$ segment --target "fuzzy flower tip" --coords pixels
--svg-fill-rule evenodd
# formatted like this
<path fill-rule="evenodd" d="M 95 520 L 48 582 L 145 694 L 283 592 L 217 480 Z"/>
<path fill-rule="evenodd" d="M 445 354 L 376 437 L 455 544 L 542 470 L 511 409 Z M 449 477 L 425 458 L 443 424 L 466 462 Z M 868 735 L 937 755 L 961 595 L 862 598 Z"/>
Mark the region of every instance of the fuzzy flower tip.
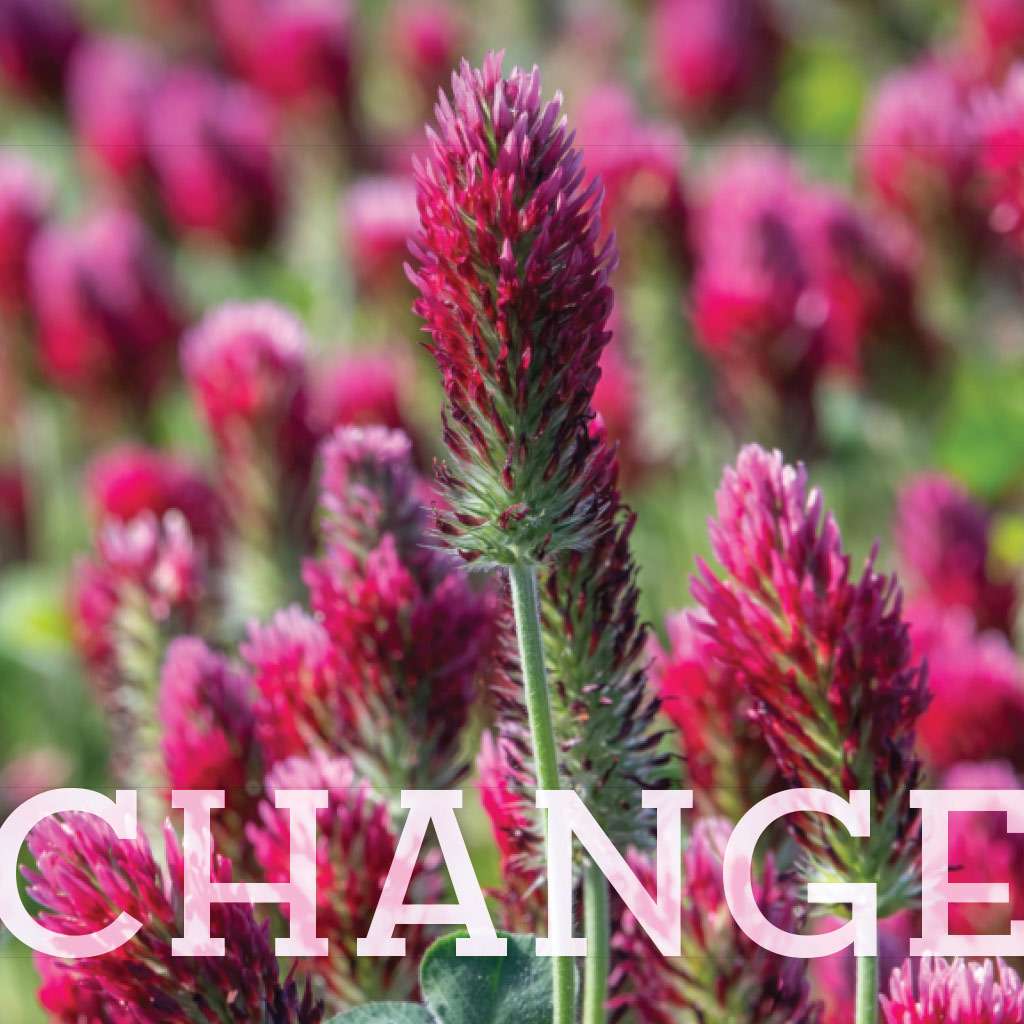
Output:
<path fill-rule="evenodd" d="M 996 628 L 1008 634 L 1012 626 L 1016 594 L 1012 581 L 993 578 L 990 562 L 991 519 L 987 510 L 970 496 L 962 484 L 938 473 L 922 474 L 908 482 L 900 493 L 895 516 L 893 534 L 903 573 L 913 594 L 944 607 L 964 607 L 973 614 L 982 628 Z"/>
<path fill-rule="evenodd" d="M 387 805 L 373 794 L 367 781 L 359 778 L 348 758 L 333 758 L 322 751 L 290 758 L 278 764 L 266 778 L 267 798 L 246 830 L 257 860 L 269 881 L 288 881 L 290 870 L 290 843 L 288 814 L 272 805 L 278 789 L 327 790 L 330 805 L 317 813 L 317 931 L 331 942 L 330 960 L 312 965 L 337 994 L 348 1001 L 382 998 L 400 999 L 409 995 L 416 986 L 415 968 L 429 940 L 430 930 L 420 927 L 409 930 L 406 958 L 375 960 L 357 957 L 356 938 L 367 933 L 396 851 L 397 837 L 391 826 Z M 417 875 L 412 901 L 422 901 L 427 875 Z"/>
<path fill-rule="evenodd" d="M 616 260 L 613 240 L 601 244 L 599 184 L 585 185 L 586 172 L 561 113 L 561 98 L 542 104 L 539 72 L 516 69 L 503 78 L 500 55 L 490 54 L 479 71 L 464 63 L 452 82 L 453 100 L 442 95 L 436 109 L 438 130 L 429 132 L 429 156 L 414 164 L 422 229 L 410 244 L 415 266 L 409 273 L 420 294 L 414 308 L 424 319 L 445 389 L 444 436 L 453 461 L 438 472 L 454 512 L 438 512 L 438 528 L 466 557 L 506 563 L 543 559 L 544 553 L 584 546 L 593 538 L 594 497 L 588 490 L 588 462 L 597 455 L 588 440 L 591 403 L 613 298 L 607 280 Z"/>
<path fill-rule="evenodd" d="M 825 821 L 795 830 L 812 862 L 834 866 L 857 878 L 879 882 L 880 917 L 902 908 L 912 894 L 914 846 L 918 817 L 907 805 L 907 793 L 919 779 L 920 763 L 914 752 L 916 725 L 928 702 L 925 670 L 913 661 L 908 627 L 902 619 L 902 595 L 895 579 L 877 572 L 870 557 L 858 582 L 850 578 L 850 565 L 833 516 L 824 512 L 821 492 L 808 489 L 805 469 L 786 465 L 781 455 L 750 445 L 741 451 L 735 468 L 727 468 L 717 496 L 717 519 L 710 523 L 712 550 L 723 568 L 719 576 L 702 560 L 691 589 L 710 620 L 706 627 L 716 657 L 753 700 L 757 718 L 787 784 L 840 791 L 870 789 L 877 826 L 869 840 L 854 848 L 828 835 Z"/>
<path fill-rule="evenodd" d="M 256 1020 L 274 1024 L 320 1024 L 323 1015 L 308 991 L 303 999 L 292 982 L 280 983 L 278 964 L 271 951 L 269 929 L 256 923 L 251 906 L 238 904 L 218 905 L 213 912 L 213 934 L 226 936 L 226 956 L 219 958 L 171 957 L 171 939 L 182 934 L 181 908 L 184 867 L 180 848 L 169 826 L 165 831 L 168 878 L 163 875 L 144 836 L 128 841 L 117 840 L 106 824 L 87 814 L 67 814 L 41 822 L 29 837 L 28 846 L 35 859 L 35 869 L 24 869 L 30 896 L 42 907 L 41 920 L 49 929 L 64 935 L 87 934 L 101 929 L 123 911 L 142 923 L 142 930 L 122 948 L 104 956 L 70 962 L 50 961 L 44 965 L 44 996 L 62 1012 L 64 1022 L 160 1024 L 169 1020 L 202 1020 L 217 1024 L 236 1024 L 240 1020 Z M 214 869 L 218 882 L 230 881 L 230 865 L 220 859 Z"/>
<path fill-rule="evenodd" d="M 893 972 L 888 993 L 880 996 L 886 1024 L 1018 1024 L 1024 1023 L 1024 988 L 1017 973 L 1001 961 L 967 962 L 958 959 L 951 963 L 941 959 L 923 958 L 920 963 L 915 994 L 913 961 L 909 960 L 899 969 Z"/>
<path fill-rule="evenodd" d="M 806 961 L 782 958 L 763 950 L 736 926 L 726 905 L 722 860 L 731 825 L 722 819 L 704 819 L 696 824 L 684 854 L 683 957 L 676 959 L 661 956 L 628 910 L 620 905 L 615 906 L 609 1007 L 618 1019 L 638 1020 L 648 1024 L 668 1024 L 686 1018 L 687 1009 L 700 1006 L 703 1020 L 745 1024 L 818 1024 L 821 1007 L 810 1000 Z M 779 927 L 791 931 L 802 923 L 796 891 L 786 885 L 769 856 L 753 881 L 756 899 L 768 918 Z M 631 865 L 650 892 L 654 890 L 654 872 L 649 862 L 632 854 Z"/>
<path fill-rule="evenodd" d="M 0 150 L 0 316 L 13 316 L 23 312 L 28 303 L 28 253 L 49 212 L 51 203 L 51 190 L 42 171 L 16 151 Z"/>

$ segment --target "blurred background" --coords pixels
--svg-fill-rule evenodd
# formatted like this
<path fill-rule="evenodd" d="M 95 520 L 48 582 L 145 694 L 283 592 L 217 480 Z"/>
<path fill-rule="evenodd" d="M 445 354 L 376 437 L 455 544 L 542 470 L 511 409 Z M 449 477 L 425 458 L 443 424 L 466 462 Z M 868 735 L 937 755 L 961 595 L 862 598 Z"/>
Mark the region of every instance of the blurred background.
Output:
<path fill-rule="evenodd" d="M 659 632 L 668 613 L 689 603 L 688 576 L 707 543 L 706 522 L 722 467 L 750 439 L 807 462 L 859 563 L 879 538 L 881 564 L 902 569 L 908 590 L 973 616 L 946 648 L 959 685 L 973 685 L 999 659 L 1012 746 L 1024 723 L 1015 592 L 1024 556 L 1024 76 L 1024 6 L 1017 0 L 544 0 L 492 3 L 443 0 L 0 0 L 0 802 L 61 785 L 105 786 L 109 727 L 89 688 L 71 574 L 101 519 L 160 505 L 144 451 L 209 467 L 213 448 L 183 381 L 178 345 L 187 328 L 228 300 L 268 299 L 294 311 L 308 330 L 312 413 L 322 431 L 341 423 L 380 423 L 407 428 L 425 471 L 441 452 L 438 387 L 402 266 L 418 219 L 411 170 L 437 95 L 456 63 L 504 48 L 507 64 L 540 65 L 547 95 L 561 91 L 588 169 L 605 183 L 603 222 L 620 243 L 613 331 L 595 404 L 621 451 L 626 497 L 639 513 L 635 537 L 646 614 Z M 39 1022 L 32 961 L 0 937 L 0 1018 L 7 1024 Z M 138 458 L 130 489 L 100 457 Z"/>

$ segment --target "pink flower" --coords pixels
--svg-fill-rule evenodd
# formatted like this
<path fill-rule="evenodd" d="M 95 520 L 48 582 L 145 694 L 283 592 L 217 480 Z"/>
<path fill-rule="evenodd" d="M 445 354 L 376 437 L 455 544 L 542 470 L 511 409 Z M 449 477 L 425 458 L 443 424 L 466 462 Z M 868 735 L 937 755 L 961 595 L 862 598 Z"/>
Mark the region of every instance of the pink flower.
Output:
<path fill-rule="evenodd" d="M 13 561 L 20 561 L 28 557 L 30 550 L 29 521 L 29 502 L 28 485 L 21 465 L 0 465 L 0 565 Z"/>
<path fill-rule="evenodd" d="M 950 904 L 949 925 L 951 934 L 1009 934 L 1009 920 L 1024 917 L 1024 838 L 1018 833 L 1008 833 L 1004 816 L 990 813 L 956 813 L 949 816 L 949 847 L 950 881 L 957 883 L 987 882 L 1010 883 L 1010 903 Z M 941 780 L 941 789 L 1002 790 L 1020 791 L 1022 782 L 1006 762 L 960 763 L 948 770 Z"/>
<path fill-rule="evenodd" d="M 703 819 L 695 825 L 684 855 L 683 957 L 663 958 L 629 911 L 620 905 L 614 908 L 609 1010 L 628 1011 L 643 1024 L 670 1024 L 698 1004 L 708 1019 L 728 1020 L 732 1024 L 817 1024 L 821 1007 L 810 1002 L 805 961 L 782 958 L 766 952 L 736 926 L 725 902 L 722 860 L 731 825 L 720 819 Z M 784 884 L 770 855 L 754 881 L 755 896 L 767 917 L 779 927 L 790 931 L 801 922 L 797 895 Z M 654 890 L 654 872 L 649 863 L 634 855 L 628 858 L 650 892 Z"/>
<path fill-rule="evenodd" d="M 767 5 L 760 0 L 656 0 L 651 18 L 649 50 L 657 89 L 667 101 L 689 113 L 706 115 L 732 109 L 745 100 L 757 98 L 755 90 L 768 88 L 773 77 L 778 45 L 777 33 Z"/>
<path fill-rule="evenodd" d="M 83 28 L 75 11 L 65 0 L 1 0 L 0 5 L 0 73 L 12 89 L 30 96 L 58 100 L 62 94 L 69 60 L 84 34 Z"/>
<path fill-rule="evenodd" d="M 266 778 L 267 797 L 246 832 L 268 881 L 287 881 L 290 874 L 290 839 L 287 813 L 272 806 L 278 789 L 312 789 L 329 791 L 329 808 L 317 812 L 317 933 L 329 940 L 332 952 L 328 961 L 313 961 L 312 966 L 346 1002 L 385 998 L 394 1000 L 408 997 L 416 987 L 416 968 L 431 938 L 429 929 L 418 927 L 402 931 L 407 941 L 407 957 L 396 959 L 359 960 L 356 951 L 356 938 L 366 936 L 397 849 L 397 836 L 391 825 L 387 805 L 375 795 L 347 758 L 332 758 L 322 751 L 314 751 L 307 757 L 293 757 L 278 764 Z M 425 897 L 432 884 L 422 873 L 417 873 L 408 902 L 433 902 Z"/>
<path fill-rule="evenodd" d="M 868 858 L 861 863 L 838 863 L 844 870 L 877 874 L 882 918 L 904 907 L 903 894 L 912 874 L 918 814 L 907 806 L 907 792 L 917 784 L 921 767 L 914 751 L 916 725 L 928 702 L 925 670 L 914 660 L 897 580 L 876 571 L 872 554 L 857 581 L 850 578 L 850 562 L 832 514 L 824 512 L 821 491 L 808 489 L 804 466 L 786 466 L 781 455 L 750 445 L 741 449 L 735 469 L 726 468 L 717 497 L 717 518 L 710 525 L 712 551 L 722 568 L 718 575 L 702 560 L 691 590 L 708 617 L 706 630 L 715 657 L 748 695 L 787 786 L 871 790 L 877 826 L 857 857 Z M 834 864 L 838 848 L 823 831 L 798 829 L 797 838 L 814 861 Z"/>
<path fill-rule="evenodd" d="M 431 98 L 443 84 L 451 68 L 456 64 L 467 41 L 467 22 L 462 9 L 448 0 L 398 0 L 392 5 L 388 25 L 388 33 L 400 65 L 406 74 Z"/>
<path fill-rule="evenodd" d="M 938 473 L 924 473 L 914 478 L 901 489 L 895 514 L 893 532 L 903 574 L 913 593 L 944 607 L 964 607 L 974 614 L 982 628 L 992 627 L 1008 633 L 1012 626 L 1017 595 L 1011 580 L 996 578 L 990 568 L 991 519 L 985 508 L 972 498 L 961 483 Z"/>
<path fill-rule="evenodd" d="M 957 960 L 952 963 L 936 958 L 921 958 L 917 981 L 917 995 L 914 991 L 914 962 L 908 959 L 901 968 L 893 972 L 888 993 L 880 996 L 886 1024 L 993 1024 L 1022 1024 L 1024 1020 L 1024 989 L 1017 973 L 1000 960 L 994 965 L 990 959 L 980 963 Z"/>
<path fill-rule="evenodd" d="M 861 161 L 869 186 L 884 203 L 922 225 L 958 219 L 962 215 L 963 198 L 972 170 L 972 149 L 965 104 L 961 89 L 945 70 L 936 65 L 928 64 L 895 73 L 884 79 L 866 110 L 861 131 Z"/>
<path fill-rule="evenodd" d="M 90 162 L 115 181 L 135 189 L 142 186 L 150 169 L 146 135 L 151 102 L 163 70 L 160 54 L 132 37 L 99 36 L 91 39 L 78 49 L 69 72 L 68 102 L 77 142 Z"/>
<path fill-rule="evenodd" d="M 969 0 L 964 4 L 957 48 L 959 54 L 971 70 L 973 78 L 996 84 L 1001 81 L 1010 65 L 1016 60 L 1024 59 L 1024 8 L 1013 0 Z"/>
<path fill-rule="evenodd" d="M 257 925 L 251 905 L 219 904 L 213 911 L 212 934 L 226 936 L 226 955 L 221 958 L 171 957 L 170 938 L 183 934 L 181 917 L 183 866 L 180 848 L 169 825 L 165 830 L 168 877 L 163 876 L 143 835 L 129 841 L 116 840 L 108 825 L 89 815 L 74 813 L 44 820 L 30 835 L 28 845 L 37 866 L 24 871 L 31 897 L 42 907 L 41 920 L 50 930 L 70 936 L 100 930 L 121 912 L 129 913 L 144 927 L 122 948 L 104 956 L 45 967 L 50 999 L 66 1002 L 71 995 L 68 987 L 54 993 L 53 982 L 62 972 L 75 993 L 76 1013 L 67 1018 L 79 1024 L 83 1014 L 103 1010 L 102 1024 L 160 1024 L 198 1014 L 213 1024 L 234 1024 L 241 1019 L 257 1019 L 272 1024 L 320 1024 L 323 1007 L 314 1005 L 309 991 L 301 1000 L 293 982 L 280 983 L 278 966 L 270 948 L 269 928 Z M 230 864 L 218 859 L 214 876 L 221 882 L 230 880 Z"/>
<path fill-rule="evenodd" d="M 416 202 L 416 188 L 411 178 L 397 175 L 364 178 L 353 183 L 343 196 L 341 207 L 341 231 L 358 286 L 369 293 L 381 293 L 404 283 L 403 264 L 408 255 L 409 239 L 416 234 L 419 224 Z"/>
<path fill-rule="evenodd" d="M 223 539 L 225 510 L 218 494 L 198 471 L 175 457 L 141 445 L 128 443 L 108 449 L 91 463 L 86 473 L 85 484 L 86 499 L 96 523 L 109 519 L 126 523 L 147 511 L 160 518 L 173 509 L 184 516 L 195 538 L 204 544 L 207 552 L 216 560 Z"/>
<path fill-rule="evenodd" d="M 245 823 L 253 820 L 259 795 L 262 791 L 262 758 L 257 742 L 251 686 L 247 675 L 224 657 L 211 651 L 201 639 L 183 636 L 171 642 L 164 657 L 156 713 L 161 729 L 161 743 L 166 780 L 170 789 L 223 789 L 226 794 L 226 810 L 215 814 L 216 848 L 223 853 L 240 837 Z"/>
<path fill-rule="evenodd" d="M 623 480 L 628 483 L 634 483 L 648 470 L 653 461 L 642 433 L 642 394 L 639 369 L 632 360 L 620 332 L 616 331 L 614 338 L 605 349 L 600 362 L 601 375 L 593 394 L 593 408 L 596 415 L 591 424 L 591 434 L 604 436 L 610 445 L 615 445 Z"/>
<path fill-rule="evenodd" d="M 964 609 L 943 609 L 925 602 L 915 602 L 910 606 L 911 636 L 915 657 L 928 659 L 929 684 L 934 696 L 919 725 L 919 746 L 931 764 L 942 770 L 957 761 L 1007 757 L 1022 765 L 1019 737 L 1024 724 L 1024 669 L 1004 636 L 991 630 L 978 634 L 973 619 Z"/>
<path fill-rule="evenodd" d="M 273 112 L 258 92 L 197 67 L 180 66 L 164 76 L 147 112 L 148 152 L 167 217 L 180 231 L 242 247 L 260 247 L 274 237 L 284 208 L 284 186 L 276 152 L 277 131 Z"/>
<path fill-rule="evenodd" d="M 653 659 L 650 678 L 661 699 L 662 710 L 678 729 L 686 778 L 695 787 L 698 804 L 736 820 L 768 792 L 776 775 L 770 751 L 756 723 L 753 705 L 734 675 L 715 658 L 713 644 L 707 633 L 708 624 L 699 611 L 684 610 L 667 618 L 668 650 L 663 650 L 655 640 L 649 645 Z"/>
<path fill-rule="evenodd" d="M 41 955 L 35 955 L 35 965 L 40 977 L 40 984 L 37 994 L 40 1005 L 49 1015 L 49 1024 L 135 1024 L 136 1018 L 132 1010 L 104 997 L 102 992 L 83 987 L 81 979 L 73 970 L 69 971 L 62 961 Z"/>
<path fill-rule="evenodd" d="M 175 344 L 183 323 L 182 307 L 168 267 L 143 223 L 128 210 L 109 210 L 95 214 L 79 225 L 47 228 L 32 249 L 29 267 L 32 305 L 37 324 L 42 366 L 55 385 L 76 393 L 90 395 L 112 393 L 131 405 L 144 406 L 171 372 Z"/>
<path fill-rule="evenodd" d="M 1024 254 L 1024 125 L 1024 62 L 1013 66 L 1001 90 L 985 92 L 978 97 L 973 114 L 973 132 L 978 145 L 977 172 L 979 193 L 978 205 L 990 228 L 999 237 L 1006 240 L 1018 256 Z"/>
<path fill-rule="evenodd" d="M 351 5 L 345 0 L 214 0 L 211 15 L 217 37 L 229 61 L 241 76 L 255 87 L 283 104 L 315 109 L 324 105 L 348 109 L 354 88 L 354 32 Z"/>
<path fill-rule="evenodd" d="M 23 312 L 29 302 L 28 271 L 29 250 L 48 216 L 51 204 L 51 191 L 46 177 L 41 170 L 17 152 L 9 150 L 0 150 L 0 317 L 14 317 Z"/>
<path fill-rule="evenodd" d="M 453 460 L 438 473 L 454 512 L 439 514 L 439 528 L 465 557 L 505 563 L 535 559 L 588 542 L 595 509 L 590 503 L 589 458 L 607 454 L 590 443 L 588 424 L 613 297 L 607 280 L 616 261 L 612 242 L 600 243 L 599 192 L 595 183 L 585 186 L 586 171 L 556 102 L 542 104 L 540 74 L 516 69 L 503 78 L 500 55 L 490 53 L 479 70 L 465 62 L 453 80 L 453 101 L 443 96 L 437 107 L 438 131 L 429 130 L 429 154 L 414 166 L 422 228 L 411 245 L 414 268 L 409 272 L 420 294 L 414 309 L 425 319 L 445 390 L 444 436 Z"/>

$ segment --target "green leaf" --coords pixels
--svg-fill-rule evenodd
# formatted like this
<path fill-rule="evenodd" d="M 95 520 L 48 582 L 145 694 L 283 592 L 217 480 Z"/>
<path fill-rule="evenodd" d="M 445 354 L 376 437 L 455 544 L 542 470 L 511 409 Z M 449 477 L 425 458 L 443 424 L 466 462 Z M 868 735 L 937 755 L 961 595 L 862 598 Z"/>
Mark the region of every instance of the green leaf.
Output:
<path fill-rule="evenodd" d="M 535 937 L 531 935 L 508 935 L 507 957 L 457 957 L 455 951 L 457 935 L 450 935 L 436 942 L 426 953 L 420 968 L 421 986 L 427 1004 L 443 1024 L 550 1024 L 552 1017 L 552 963 L 550 958 L 535 957 Z"/>
<path fill-rule="evenodd" d="M 373 1003 L 340 1014 L 325 1023 L 327 1024 L 437 1024 L 436 1019 L 426 1007 L 409 1003 Z"/>

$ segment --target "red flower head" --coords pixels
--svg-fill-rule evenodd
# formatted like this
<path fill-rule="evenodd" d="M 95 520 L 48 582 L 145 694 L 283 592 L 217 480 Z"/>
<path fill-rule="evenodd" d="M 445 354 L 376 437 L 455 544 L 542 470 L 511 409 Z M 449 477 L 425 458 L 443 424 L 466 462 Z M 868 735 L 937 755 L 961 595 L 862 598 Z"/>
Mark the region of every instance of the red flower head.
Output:
<path fill-rule="evenodd" d="M 222 852 L 239 838 L 246 822 L 253 820 L 258 797 L 262 793 L 261 754 L 257 744 L 255 715 L 249 678 L 226 658 L 211 651 L 201 639 L 184 636 L 171 642 L 164 658 L 156 713 L 161 727 L 161 742 L 166 781 L 170 789 L 223 789 L 226 794 L 226 809 L 214 817 L 217 836 L 216 848 Z"/>
<path fill-rule="evenodd" d="M 385 998 L 394 1000 L 409 996 L 416 986 L 416 967 L 431 937 L 428 929 L 418 927 L 407 932 L 407 956 L 396 960 L 357 958 L 356 938 L 367 934 L 396 851 L 398 837 L 392 828 L 386 803 L 374 795 L 367 782 L 359 778 L 350 760 L 315 751 L 307 757 L 293 757 L 278 764 L 266 778 L 267 797 L 246 832 L 268 881 L 287 881 L 290 875 L 290 842 L 288 814 L 272 805 L 276 792 L 281 789 L 312 789 L 329 791 L 329 807 L 317 812 L 317 933 L 330 941 L 332 951 L 327 961 L 315 961 L 310 965 L 340 997 L 349 1002 Z M 409 902 L 432 902 L 424 898 L 434 886 L 423 874 L 414 880 Z"/>
<path fill-rule="evenodd" d="M 444 434 L 453 461 L 439 471 L 453 512 L 439 512 L 439 528 L 465 556 L 500 563 L 542 559 L 544 554 L 584 545 L 592 539 L 594 515 L 589 459 L 609 454 L 589 441 L 590 408 L 613 299 L 607 280 L 615 261 L 613 242 L 600 244 L 600 191 L 595 182 L 585 186 L 586 171 L 561 114 L 560 100 L 542 104 L 540 74 L 516 69 L 502 78 L 500 55 L 490 54 L 478 71 L 465 62 L 452 80 L 453 102 L 443 95 L 437 107 L 438 132 L 429 131 L 429 156 L 414 164 L 422 228 L 411 245 L 415 266 L 410 275 L 421 294 L 414 308 L 425 319 L 445 389 Z"/>
<path fill-rule="evenodd" d="M 657 89 L 669 103 L 689 113 L 704 115 L 724 112 L 747 100 L 757 99 L 757 90 L 767 90 L 774 75 L 778 44 L 778 36 L 767 5 L 761 0 L 656 0 L 650 26 L 650 57 Z"/>
<path fill-rule="evenodd" d="M 593 398 L 595 417 L 591 422 L 591 433 L 595 438 L 602 437 L 611 445 L 616 445 L 616 452 L 623 480 L 631 484 L 644 475 L 654 461 L 643 433 L 642 386 L 639 369 L 633 359 L 620 326 L 623 317 L 613 314 L 614 336 L 603 352 L 600 365 L 601 373 Z"/>
<path fill-rule="evenodd" d="M 62 96 L 69 60 L 84 35 L 82 26 L 72 7 L 63 0 L 0 0 L 0 72 L 10 87 L 23 94 L 57 100 Z"/>
<path fill-rule="evenodd" d="M 1001 90 L 986 92 L 978 98 L 972 117 L 974 136 L 978 144 L 977 173 L 980 184 L 979 207 L 990 228 L 1001 238 L 1006 240 L 1018 257 L 1024 254 L 1024 62 L 1013 66 Z"/>
<path fill-rule="evenodd" d="M 37 994 L 40 1005 L 49 1015 L 49 1024 L 134 1024 L 137 1019 L 132 1010 L 105 998 L 102 992 L 84 988 L 77 973 L 68 970 L 62 961 L 37 954 L 35 958 L 35 965 L 40 977 L 40 984 Z"/>
<path fill-rule="evenodd" d="M 753 412 L 766 405 L 775 416 L 787 415 L 793 419 L 792 431 L 802 440 L 813 426 L 813 389 L 827 356 L 829 299 L 815 276 L 815 267 L 805 239 L 806 185 L 784 154 L 771 148 L 744 147 L 733 152 L 714 177 L 712 188 L 699 214 L 696 237 L 698 266 L 693 296 L 693 318 L 698 341 L 718 370 L 727 402 Z"/>
<path fill-rule="evenodd" d="M 682 133 L 670 124 L 644 122 L 637 113 L 632 97 L 623 87 L 605 85 L 590 93 L 580 109 L 578 136 L 583 146 L 588 175 L 592 179 L 599 178 L 605 190 L 602 220 L 606 227 L 629 233 L 651 227 L 662 233 L 672 253 L 683 260 L 686 256 L 687 206 L 683 195 L 682 170 L 687 157 L 687 145 Z"/>
<path fill-rule="evenodd" d="M 1008 633 L 1012 626 L 1017 595 L 1011 581 L 994 579 L 990 569 L 990 517 L 986 510 L 970 496 L 961 483 L 937 473 L 918 475 L 905 485 L 900 494 L 895 515 L 893 532 L 903 574 L 913 594 L 944 607 L 965 607 L 974 614 L 982 628 L 992 627 Z"/>
<path fill-rule="evenodd" d="M 32 305 L 37 323 L 42 366 L 56 386 L 81 394 L 114 393 L 127 402 L 144 405 L 169 375 L 173 365 L 174 347 L 185 320 L 169 269 L 143 223 L 127 210 L 110 210 L 96 214 L 76 227 L 51 227 L 42 233 L 32 251 L 30 265 Z"/>
<path fill-rule="evenodd" d="M 228 60 L 239 75 L 258 89 L 284 105 L 306 109 L 328 106 L 348 111 L 354 87 L 354 39 L 352 10 L 348 0 L 214 0 L 211 13 L 216 34 Z"/>
<path fill-rule="evenodd" d="M 0 149 L 0 318 L 17 316 L 25 309 L 29 302 L 28 279 L 28 253 L 48 215 L 51 203 L 51 191 L 44 174 L 28 160 L 13 151 Z"/>
<path fill-rule="evenodd" d="M 342 236 L 358 285 L 366 292 L 379 294 L 404 283 L 402 268 L 408 253 L 409 239 L 416 234 L 419 224 L 416 203 L 416 188 L 411 178 L 396 175 L 364 178 L 353 183 L 343 195 L 340 214 Z"/>
<path fill-rule="evenodd" d="M 135 189 L 139 188 L 150 170 L 146 134 L 151 102 L 163 71 L 160 54 L 143 43 L 130 37 L 100 36 L 87 41 L 77 52 L 69 73 L 68 102 L 77 142 L 91 163 L 115 181 Z"/>
<path fill-rule="evenodd" d="M 455 65 L 467 41 L 467 24 L 462 9 L 448 0 L 396 0 L 390 13 L 388 33 L 399 63 L 410 79 L 420 87 L 425 95 L 433 97 L 444 82 L 450 68 Z"/>
<path fill-rule="evenodd" d="M 957 761 L 1007 757 L 1024 767 L 1019 739 L 1024 723 L 1024 669 L 1004 636 L 991 630 L 978 635 L 972 616 L 963 609 L 944 609 L 925 602 L 914 602 L 909 609 L 914 656 L 928 660 L 930 686 L 934 698 L 919 723 L 919 744 L 928 761 L 936 768 L 945 769 Z"/>
<path fill-rule="evenodd" d="M 914 991 L 914 962 L 908 959 L 901 968 L 893 972 L 888 994 L 880 996 L 886 1024 L 1013 1024 L 1024 1024 L 1024 988 L 1017 973 L 1000 960 L 994 966 L 990 959 L 980 963 L 957 960 L 952 963 L 936 958 L 921 958 L 917 981 L 917 995 Z"/>
<path fill-rule="evenodd" d="M 87 814 L 72 813 L 44 820 L 30 835 L 28 845 L 37 867 L 24 871 L 30 895 L 42 908 L 41 920 L 50 930 L 67 935 L 81 935 L 101 929 L 123 911 L 143 924 L 136 936 L 115 952 L 98 957 L 46 966 L 49 992 L 59 972 L 65 974 L 68 984 L 59 998 L 67 1000 L 72 990 L 80 1002 L 70 1020 L 78 1024 L 84 1015 L 102 1007 L 101 1024 L 161 1024 L 169 1020 L 203 1019 L 215 1024 L 235 1024 L 240 1020 L 258 1020 L 273 1024 L 321 1024 L 323 1007 L 313 1005 L 309 992 L 301 1001 L 293 983 L 280 984 L 278 965 L 270 949 L 269 928 L 256 924 L 251 905 L 219 904 L 213 910 L 213 934 L 226 936 L 226 956 L 219 958 L 171 957 L 171 939 L 182 934 L 181 906 L 184 867 L 180 849 L 169 825 L 165 830 L 168 879 L 163 876 L 143 835 L 130 841 L 117 840 L 106 824 Z M 230 864 L 219 859 L 214 871 L 218 882 L 230 881 Z"/>
<path fill-rule="evenodd" d="M 1014 0 L 969 0 L 964 5 L 957 54 L 965 63 L 972 79 L 996 84 L 1002 80 L 1011 64 L 1016 60 L 1024 59 L 1024 8 Z"/>
<path fill-rule="evenodd" d="M 686 777 L 696 790 L 697 804 L 736 820 L 766 794 L 775 780 L 775 770 L 769 749 L 756 723 L 753 706 L 745 690 L 737 684 L 737 679 L 715 658 L 705 619 L 699 611 L 685 610 L 669 617 L 666 623 L 669 646 L 665 651 L 654 641 L 650 646 L 653 657 L 651 677 L 661 699 L 662 710 L 679 730 Z"/>
<path fill-rule="evenodd" d="M 818 1024 L 821 1007 L 810 1002 L 805 961 L 781 958 L 762 949 L 735 925 L 725 899 L 722 860 L 731 825 L 720 819 L 705 819 L 696 824 L 684 854 L 683 956 L 679 959 L 662 957 L 630 912 L 620 905 L 613 912 L 613 968 L 609 979 L 612 996 L 608 1006 L 619 1016 L 628 1012 L 644 1024 L 671 1024 L 689 1009 L 699 1005 L 706 1019 L 728 1021 L 732 1024 Z M 801 920 L 796 893 L 785 885 L 769 856 L 754 883 L 755 896 L 767 917 L 780 928 L 791 931 Z M 649 863 L 633 854 L 630 865 L 651 893 L 654 889 L 654 872 Z"/>
<path fill-rule="evenodd" d="M 275 149 L 276 129 L 274 114 L 261 95 L 243 85 L 228 81 L 198 67 L 179 67 L 164 76 L 148 110 L 148 152 L 169 221 L 184 232 L 217 239 L 238 247 L 261 247 L 275 234 L 284 207 L 283 183 Z"/>
<path fill-rule="evenodd" d="M 87 471 L 85 482 L 86 499 L 96 524 L 108 519 L 125 523 L 148 511 L 160 519 L 169 511 L 176 510 L 184 516 L 195 538 L 203 543 L 211 557 L 216 558 L 222 544 L 225 512 L 218 494 L 198 471 L 173 456 L 136 444 L 123 444 L 108 450 L 92 462 Z"/>
<path fill-rule="evenodd" d="M 914 753 L 915 727 L 928 702 L 925 671 L 913 661 L 909 632 L 901 613 L 902 596 L 895 579 L 877 572 L 871 555 L 858 582 L 850 578 L 850 561 L 831 513 L 824 513 L 821 492 L 808 489 L 805 469 L 784 464 L 782 456 L 751 445 L 741 450 L 735 469 L 727 467 L 717 497 L 717 518 L 710 525 L 712 550 L 723 568 L 719 576 L 702 560 L 691 589 L 707 615 L 713 654 L 748 694 L 787 786 L 837 790 L 870 789 L 876 822 L 883 822 L 859 848 L 844 855 L 823 824 L 795 830 L 814 866 L 834 865 L 859 881 L 869 878 L 879 885 L 880 918 L 905 907 L 912 881 L 918 815 L 908 807 L 907 792 L 917 784 L 921 766 Z"/>
<path fill-rule="evenodd" d="M 865 114 L 861 132 L 861 155 L 863 170 L 873 191 L 883 202 L 923 226 L 957 220 L 961 215 L 966 186 L 972 172 L 972 151 L 964 100 L 960 86 L 939 66 L 927 64 L 892 74 L 881 83 Z"/>

